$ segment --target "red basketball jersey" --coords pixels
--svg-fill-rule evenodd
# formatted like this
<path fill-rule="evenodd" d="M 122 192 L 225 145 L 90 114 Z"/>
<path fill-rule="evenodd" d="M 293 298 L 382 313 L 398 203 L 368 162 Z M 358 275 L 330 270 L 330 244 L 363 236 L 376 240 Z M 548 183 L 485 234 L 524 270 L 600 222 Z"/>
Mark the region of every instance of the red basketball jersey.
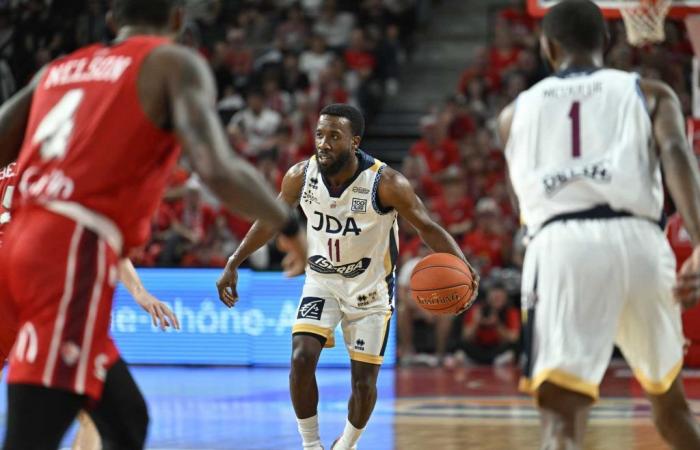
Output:
<path fill-rule="evenodd" d="M 103 235 L 116 251 L 123 254 L 130 248 L 143 244 L 150 233 L 150 219 L 158 204 L 168 175 L 180 152 L 174 135 L 159 128 L 146 116 L 140 104 L 137 83 L 142 63 L 153 49 L 170 42 L 162 38 L 140 36 L 112 45 L 95 45 L 83 48 L 50 64 L 41 79 L 34 94 L 28 126 L 18 163 L 20 176 L 17 185 L 19 196 L 16 214 L 37 205 L 66 216 Z"/>

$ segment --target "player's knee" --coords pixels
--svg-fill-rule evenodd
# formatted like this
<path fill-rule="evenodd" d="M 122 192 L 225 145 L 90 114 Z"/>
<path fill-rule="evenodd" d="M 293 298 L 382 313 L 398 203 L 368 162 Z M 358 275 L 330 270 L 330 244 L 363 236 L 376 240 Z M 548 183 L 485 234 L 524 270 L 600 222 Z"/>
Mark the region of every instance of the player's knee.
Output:
<path fill-rule="evenodd" d="M 653 408 L 653 416 L 654 422 L 659 431 L 663 436 L 667 436 L 672 433 L 679 423 L 694 420 L 687 401 L 682 397 L 676 398 L 669 396 L 662 396 L 652 400 Z"/>
<path fill-rule="evenodd" d="M 308 350 L 303 347 L 298 347 L 293 350 L 291 363 L 292 375 L 298 375 L 313 372 L 317 358 L 314 352 Z"/>
<path fill-rule="evenodd" d="M 373 378 L 369 377 L 359 377 L 352 380 L 352 388 L 354 396 L 367 397 L 373 397 L 376 393 L 376 384 Z"/>

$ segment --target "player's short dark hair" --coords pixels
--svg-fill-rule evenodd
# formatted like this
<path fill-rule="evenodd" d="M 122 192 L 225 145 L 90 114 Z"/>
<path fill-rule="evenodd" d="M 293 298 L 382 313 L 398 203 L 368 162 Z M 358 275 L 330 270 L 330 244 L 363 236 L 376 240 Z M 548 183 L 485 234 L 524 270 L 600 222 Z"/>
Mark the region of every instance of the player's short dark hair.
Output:
<path fill-rule="evenodd" d="M 123 24 L 141 24 L 155 26 L 163 26 L 167 25 L 171 12 L 174 7 L 182 5 L 182 0 L 113 0 L 112 9 L 113 14 L 118 23 Z"/>
<path fill-rule="evenodd" d="M 330 104 L 326 106 L 321 110 L 320 115 L 328 115 L 347 118 L 350 122 L 353 135 L 363 137 L 365 126 L 365 121 L 362 113 L 357 107 L 347 104 L 334 103 L 336 104 Z"/>
<path fill-rule="evenodd" d="M 583 52 L 599 50 L 604 47 L 607 30 L 605 20 L 599 7 L 593 2 L 589 0 L 564 0 L 550 9 L 544 17 L 542 25 L 545 36 L 559 43 L 568 52 Z"/>

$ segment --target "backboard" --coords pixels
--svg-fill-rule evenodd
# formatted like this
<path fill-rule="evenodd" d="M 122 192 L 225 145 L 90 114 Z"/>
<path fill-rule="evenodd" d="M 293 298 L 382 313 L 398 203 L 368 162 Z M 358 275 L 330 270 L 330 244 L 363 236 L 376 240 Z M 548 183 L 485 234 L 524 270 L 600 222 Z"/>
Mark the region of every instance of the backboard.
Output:
<path fill-rule="evenodd" d="M 621 17 L 619 9 L 628 6 L 632 6 L 639 4 L 639 0 L 592 0 L 600 6 L 605 16 L 611 19 L 618 19 Z M 700 0 L 672 0 L 672 6 L 668 16 L 672 18 L 680 19 L 691 13 L 700 13 Z M 562 0 L 527 0 L 528 4 L 528 12 L 535 17 L 543 17 L 547 10 Z"/>

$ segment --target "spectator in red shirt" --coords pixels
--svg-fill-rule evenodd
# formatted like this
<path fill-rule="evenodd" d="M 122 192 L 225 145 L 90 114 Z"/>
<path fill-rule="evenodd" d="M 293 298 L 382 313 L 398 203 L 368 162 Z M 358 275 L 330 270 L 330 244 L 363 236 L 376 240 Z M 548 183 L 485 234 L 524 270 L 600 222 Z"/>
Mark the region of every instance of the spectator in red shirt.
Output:
<path fill-rule="evenodd" d="M 503 284 L 497 281 L 492 284 L 486 295 L 486 304 L 476 304 L 466 313 L 462 333 L 461 348 L 471 360 L 481 364 L 490 364 L 513 361 L 516 355 L 517 346 L 520 336 L 520 312 L 509 304 L 508 292 Z"/>
<path fill-rule="evenodd" d="M 487 274 L 494 267 L 502 266 L 510 237 L 506 234 L 502 214 L 495 200 L 487 197 L 478 201 L 476 209 L 476 227 L 462 239 L 462 247 L 471 262 L 479 268 L 482 273 Z"/>
<path fill-rule="evenodd" d="M 202 201 L 200 187 L 192 177 L 188 182 L 183 196 L 171 202 L 164 203 L 159 213 L 159 228 L 164 231 L 159 232 L 154 236 L 163 242 L 163 250 L 159 257 L 158 266 L 178 266 L 182 261 L 184 256 L 198 245 L 204 242 L 210 229 L 216 219 L 216 212 Z"/>
<path fill-rule="evenodd" d="M 369 47 L 369 43 L 365 38 L 364 31 L 359 28 L 352 30 L 349 48 L 344 51 L 344 58 L 348 69 L 358 72 L 361 78 L 369 78 L 376 67 L 376 59 Z"/>
<path fill-rule="evenodd" d="M 423 137 L 410 148 L 410 155 L 422 157 L 426 164 L 430 173 L 434 175 L 444 170 L 450 166 L 457 166 L 460 162 L 458 145 L 453 140 L 447 137 L 443 125 L 439 123 L 436 117 L 432 116 L 427 116 L 421 119 L 420 125 Z"/>
<path fill-rule="evenodd" d="M 437 196 L 432 203 L 432 211 L 437 214 L 439 221 L 448 232 L 454 236 L 458 237 L 462 235 L 471 228 L 472 222 L 473 207 L 474 207 L 473 201 L 467 194 L 467 187 L 464 174 L 460 170 L 455 167 L 454 169 L 450 168 L 444 172 L 440 179 L 442 186 L 442 195 Z"/>

